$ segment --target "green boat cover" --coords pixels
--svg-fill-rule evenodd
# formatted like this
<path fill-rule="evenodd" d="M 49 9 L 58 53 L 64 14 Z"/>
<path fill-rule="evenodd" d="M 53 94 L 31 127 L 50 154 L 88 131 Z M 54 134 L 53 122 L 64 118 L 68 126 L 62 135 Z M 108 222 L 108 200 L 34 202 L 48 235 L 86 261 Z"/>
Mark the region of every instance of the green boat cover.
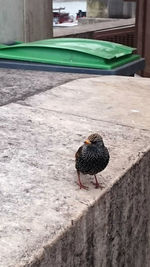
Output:
<path fill-rule="evenodd" d="M 34 62 L 44 63 L 65 66 L 71 66 L 89 68 L 95 68 L 107 70 L 115 68 L 140 58 L 140 56 L 136 54 L 132 54 L 135 49 L 127 46 L 111 42 L 95 40 L 78 38 L 56 38 L 54 39 L 49 39 L 26 43 L 17 43 L 13 45 L 6 45 L 0 44 L 0 59 L 15 60 Z"/>

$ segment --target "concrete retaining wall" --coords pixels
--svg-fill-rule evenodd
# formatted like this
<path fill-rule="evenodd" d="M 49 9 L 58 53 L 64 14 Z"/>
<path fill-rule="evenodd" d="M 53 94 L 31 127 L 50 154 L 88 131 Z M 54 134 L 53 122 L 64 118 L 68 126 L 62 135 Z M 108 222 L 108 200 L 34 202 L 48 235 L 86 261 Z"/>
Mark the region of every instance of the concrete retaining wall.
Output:
<path fill-rule="evenodd" d="M 52 266 L 73 267 L 122 267 L 120 266 L 129 267 L 149 267 L 150 259 L 150 184 L 149 180 L 150 174 L 150 151 L 147 151 L 125 174 L 120 177 L 113 187 L 104 194 L 93 206 L 89 206 L 86 212 L 75 222 L 72 221 L 72 227 L 54 243 L 45 247 L 39 258 L 32 262 L 30 266 L 35 267 L 48 267 Z"/>
<path fill-rule="evenodd" d="M 64 82 L 69 79 L 78 78 L 78 74 L 52 73 L 30 71 L 6 70 L 0 70 L 1 86 L 0 92 L 1 96 L 0 101 L 0 201 L 0 263 L 2 267 L 124 267 L 149 267 L 150 257 L 150 171 L 150 107 L 149 103 L 150 95 L 150 80 L 136 77 L 102 76 L 74 80 L 56 87 L 52 87 L 59 84 L 62 77 Z M 96 189 L 91 182 L 94 177 L 86 175 L 81 176 L 82 182 L 89 187 L 89 191 L 78 189 L 74 154 L 88 135 L 97 131 L 103 136 L 104 142 L 110 153 L 110 161 L 106 169 L 96 176 L 104 189 Z"/>

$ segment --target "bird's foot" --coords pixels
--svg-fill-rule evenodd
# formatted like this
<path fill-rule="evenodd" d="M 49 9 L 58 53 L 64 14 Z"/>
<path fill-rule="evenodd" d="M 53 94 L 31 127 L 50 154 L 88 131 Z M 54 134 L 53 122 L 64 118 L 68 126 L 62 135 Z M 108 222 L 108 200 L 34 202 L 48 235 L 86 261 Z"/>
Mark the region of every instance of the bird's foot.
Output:
<path fill-rule="evenodd" d="M 81 183 L 77 182 L 78 186 L 79 184 L 80 189 L 83 189 L 88 190 L 89 188 Z"/>
<path fill-rule="evenodd" d="M 103 189 L 104 187 L 97 182 L 97 183 L 92 181 L 91 184 L 92 182 L 93 186 L 94 184 L 96 189 L 99 188 Z"/>

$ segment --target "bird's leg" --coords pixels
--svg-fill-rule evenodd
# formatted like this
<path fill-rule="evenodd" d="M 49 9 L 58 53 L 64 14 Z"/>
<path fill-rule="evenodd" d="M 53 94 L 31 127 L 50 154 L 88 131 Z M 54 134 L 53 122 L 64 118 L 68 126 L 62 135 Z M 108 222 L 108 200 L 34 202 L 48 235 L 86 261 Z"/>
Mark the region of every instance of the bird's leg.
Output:
<path fill-rule="evenodd" d="M 103 188 L 99 183 L 97 179 L 96 175 L 94 175 L 95 180 L 96 181 L 91 183 L 95 185 L 95 188 L 101 188 L 102 189 Z"/>
<path fill-rule="evenodd" d="M 80 173 L 81 172 L 77 171 L 78 178 L 78 182 L 77 183 L 80 187 L 81 190 L 82 188 L 86 190 L 88 190 L 88 187 L 82 184 L 81 181 L 80 177 Z"/>

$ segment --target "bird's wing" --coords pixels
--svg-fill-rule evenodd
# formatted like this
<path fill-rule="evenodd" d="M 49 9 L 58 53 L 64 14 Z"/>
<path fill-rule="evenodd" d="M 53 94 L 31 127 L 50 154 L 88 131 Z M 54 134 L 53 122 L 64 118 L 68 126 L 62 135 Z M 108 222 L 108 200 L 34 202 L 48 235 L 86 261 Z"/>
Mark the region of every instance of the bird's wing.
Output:
<path fill-rule="evenodd" d="M 82 152 L 82 146 L 80 147 L 79 148 L 75 154 L 75 157 L 76 159 L 80 157 Z"/>

